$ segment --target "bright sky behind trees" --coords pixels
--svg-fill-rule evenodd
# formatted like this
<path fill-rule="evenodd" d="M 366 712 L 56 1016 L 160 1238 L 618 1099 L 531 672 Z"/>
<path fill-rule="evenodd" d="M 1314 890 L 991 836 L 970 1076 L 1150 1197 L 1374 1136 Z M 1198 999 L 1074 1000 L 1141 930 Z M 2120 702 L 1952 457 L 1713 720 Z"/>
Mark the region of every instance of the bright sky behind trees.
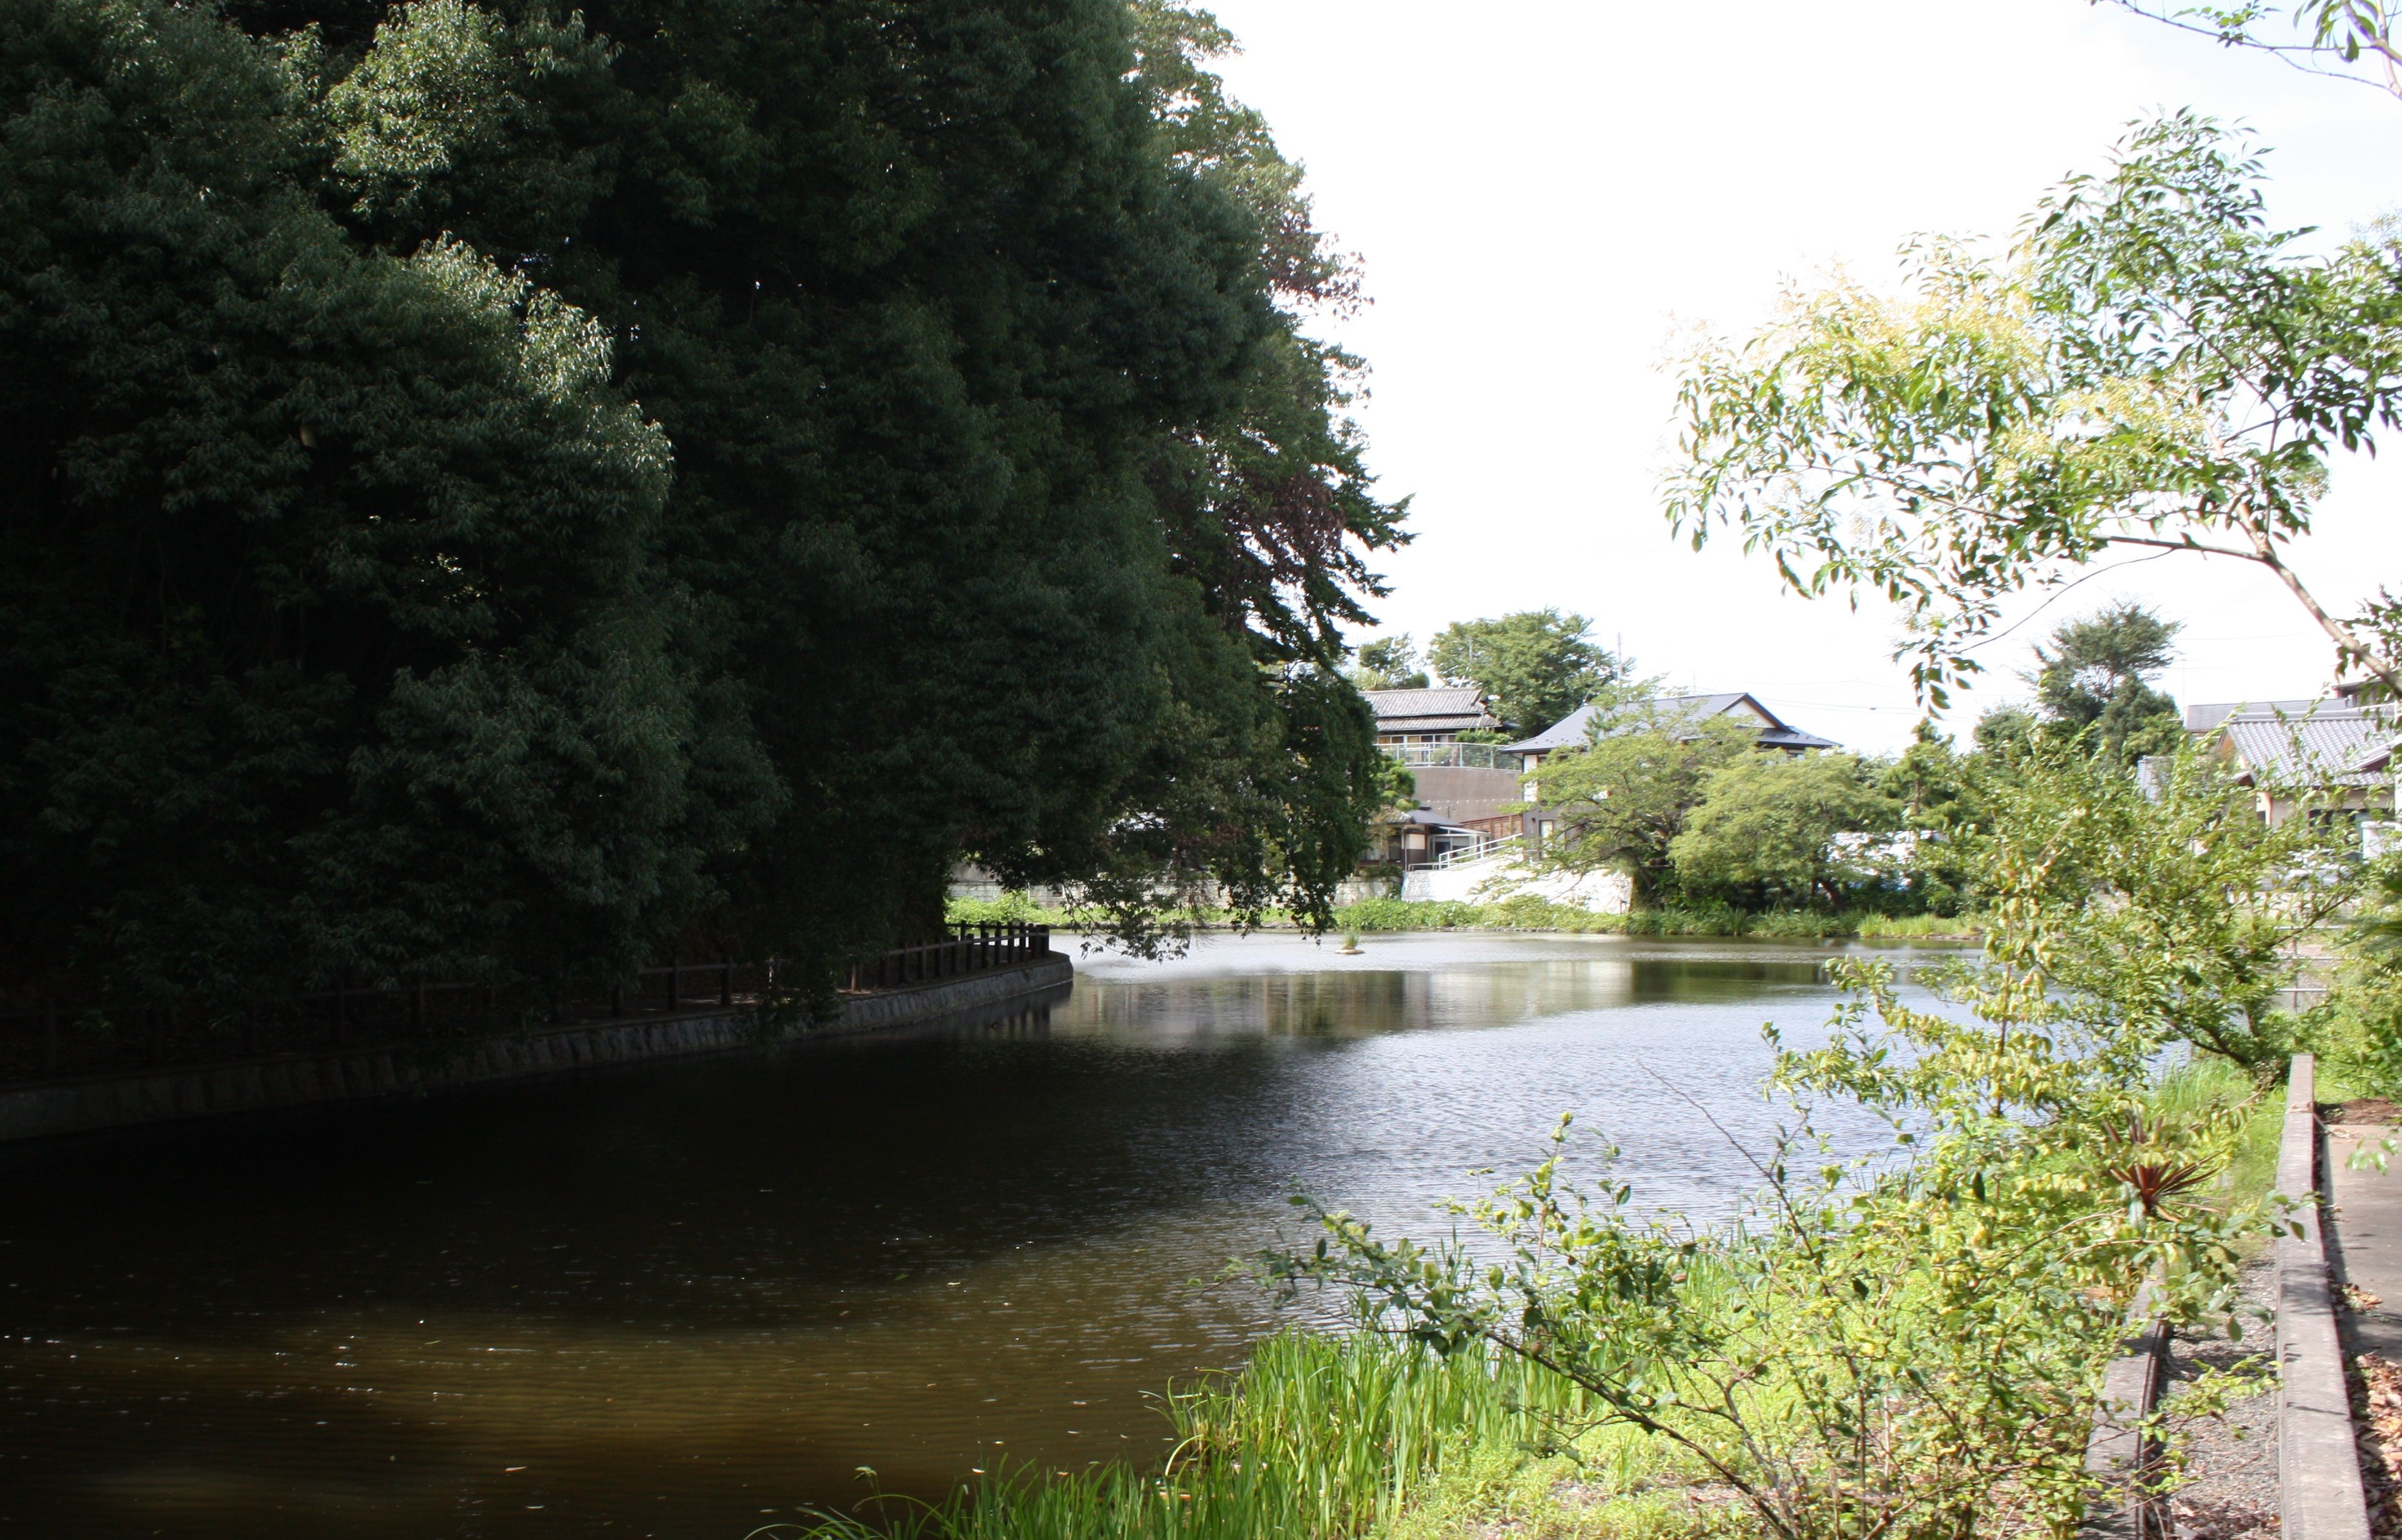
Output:
<path fill-rule="evenodd" d="M 1899 748 L 1916 719 L 1904 668 L 1889 660 L 1897 623 L 1873 597 L 1857 612 L 1782 595 L 1773 569 L 1725 542 L 1698 556 L 1672 539 L 1658 505 L 1680 327 L 1745 332 L 1769 313 L 1783 278 L 1812 281 L 1837 264 L 1872 284 L 1890 281 L 1896 246 L 1918 230 L 2006 236 L 2045 188 L 2068 170 L 2097 168 L 2128 120 L 2181 104 L 2249 124 L 2270 151 L 2271 218 L 2340 235 L 2402 204 L 2402 103 L 2369 87 L 2318 78 L 2080 0 L 1832 0 L 1814 6 L 1736 0 L 1706 11 L 1556 1 L 1461 11 L 1415 0 L 1224 0 L 1214 8 L 1248 50 L 1223 63 L 1230 87 L 1266 115 L 1287 152 L 1306 161 L 1320 224 L 1365 256 L 1370 309 L 1336 329 L 1375 369 L 1363 418 L 1386 495 L 1414 494 L 1415 545 L 1380 562 L 1396 585 L 1380 615 L 1423 639 L 1450 621 L 1551 605 L 1596 616 L 1595 636 L 1679 685 L 1751 689 L 1814 729 L 1866 750 Z M 2333 649 L 2267 572 L 2181 556 L 2096 576 L 1983 654 L 1991 674 L 1954 706 L 1949 727 L 2026 691 L 2014 675 L 2057 622 L 2131 598 L 2185 624 L 2178 664 L 2160 682 L 2182 701 L 2279 697 L 2323 688 Z M 2376 464 L 2347 464 L 2296 565 L 2331 604 L 2348 608 L 2381 582 L 2402 582 L 2402 442 Z"/>

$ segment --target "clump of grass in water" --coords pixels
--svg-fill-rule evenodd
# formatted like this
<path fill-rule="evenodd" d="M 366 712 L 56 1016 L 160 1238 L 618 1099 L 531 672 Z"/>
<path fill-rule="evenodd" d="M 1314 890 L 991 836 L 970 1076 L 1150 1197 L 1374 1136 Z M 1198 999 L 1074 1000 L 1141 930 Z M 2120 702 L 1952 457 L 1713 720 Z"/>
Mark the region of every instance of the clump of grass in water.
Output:
<path fill-rule="evenodd" d="M 1244 1370 L 1171 1396 L 1168 1409 L 1179 1441 L 1166 1468 L 1154 1473 L 1116 1462 L 1081 1473 L 1024 1470 L 987 1479 L 931 1506 L 911 1505 L 864 1518 L 832 1517 L 800 1533 L 819 1540 L 1339 1540 L 1366 1533 L 1393 1518 L 1412 1494 L 1483 1451 L 1541 1446 L 1548 1428 L 1586 1411 L 1581 1391 L 1519 1359 L 1467 1354 L 1443 1360 L 1408 1342 L 1363 1332 L 1336 1336 L 1291 1330 L 1262 1343 Z"/>

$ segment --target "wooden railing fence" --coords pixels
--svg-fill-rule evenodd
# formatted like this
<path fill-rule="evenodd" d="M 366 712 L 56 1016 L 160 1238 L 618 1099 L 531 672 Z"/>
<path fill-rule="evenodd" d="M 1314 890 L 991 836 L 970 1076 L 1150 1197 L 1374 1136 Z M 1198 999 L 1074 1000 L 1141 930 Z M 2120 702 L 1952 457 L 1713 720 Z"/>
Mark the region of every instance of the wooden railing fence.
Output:
<path fill-rule="evenodd" d="M 722 956 L 707 962 L 679 959 L 642 969 L 616 983 L 536 992 L 445 981 L 347 983 L 332 989 L 256 1000 L 244 1009 L 203 1019 L 192 1012 L 158 1009 L 109 1014 L 93 1002 L 45 997 L 19 1009 L 0 1011 L 0 1081 L 436 1038 L 458 1038 L 530 1024 L 568 1026 L 754 1005 L 776 995 L 777 964 Z M 902 987 L 1030 962 L 1050 953 L 1049 927 L 1007 922 L 955 926 L 942 942 L 897 948 L 858 960 L 844 981 L 850 991 Z"/>
<path fill-rule="evenodd" d="M 955 926 L 951 936 L 942 942 L 895 949 L 853 965 L 847 986 L 853 991 L 903 986 L 1019 963 L 1049 953 L 1049 927 L 1013 922 Z"/>

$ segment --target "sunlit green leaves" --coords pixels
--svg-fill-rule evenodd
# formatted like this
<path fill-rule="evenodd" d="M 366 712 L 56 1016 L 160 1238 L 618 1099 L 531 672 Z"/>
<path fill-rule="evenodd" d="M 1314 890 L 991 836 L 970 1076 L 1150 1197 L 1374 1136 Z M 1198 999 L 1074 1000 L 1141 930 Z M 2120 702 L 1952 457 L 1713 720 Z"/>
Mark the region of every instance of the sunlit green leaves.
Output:
<path fill-rule="evenodd" d="M 2402 266 L 2385 241 L 2356 241 L 2322 258 L 2303 255 L 2299 232 L 2270 229 L 2260 216 L 2259 165 L 2216 123 L 2179 113 L 2137 127 L 2105 173 L 2071 177 L 2036 207 L 2006 260 L 1949 240 L 1916 245 L 1900 298 L 1851 283 L 1789 296 L 1781 320 L 1746 341 L 1706 340 L 1685 360 L 1679 393 L 1679 462 L 1663 486 L 1672 522 L 1698 544 L 1723 528 L 1772 558 L 1799 592 L 1880 594 L 1909 615 L 1913 678 L 1934 704 L 1980 666 L 1970 653 L 1991 631 L 2005 596 L 2125 545 L 2214 550 L 2284 570 L 2282 550 L 2308 529 L 2333 452 L 2368 447 L 2402 405 Z M 2376 650 L 2368 639 L 2326 622 L 2349 658 Z"/>

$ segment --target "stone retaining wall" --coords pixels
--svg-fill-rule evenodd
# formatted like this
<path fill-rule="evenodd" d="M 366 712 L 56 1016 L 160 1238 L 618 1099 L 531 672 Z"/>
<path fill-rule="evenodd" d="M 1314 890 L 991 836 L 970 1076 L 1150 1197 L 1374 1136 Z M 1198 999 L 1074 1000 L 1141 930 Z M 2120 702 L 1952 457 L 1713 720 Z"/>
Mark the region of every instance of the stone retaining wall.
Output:
<path fill-rule="evenodd" d="M 672 1057 L 741 1050 L 785 1038 L 869 1031 L 1062 990 L 1074 976 L 1070 960 L 1056 954 L 1025 965 L 849 999 L 839 1021 L 765 1035 L 752 1013 L 716 1009 L 680 1017 L 580 1027 L 455 1043 L 428 1043 L 279 1056 L 235 1064 L 65 1079 L 0 1090 L 0 1143 L 184 1119 L 447 1089 Z"/>

